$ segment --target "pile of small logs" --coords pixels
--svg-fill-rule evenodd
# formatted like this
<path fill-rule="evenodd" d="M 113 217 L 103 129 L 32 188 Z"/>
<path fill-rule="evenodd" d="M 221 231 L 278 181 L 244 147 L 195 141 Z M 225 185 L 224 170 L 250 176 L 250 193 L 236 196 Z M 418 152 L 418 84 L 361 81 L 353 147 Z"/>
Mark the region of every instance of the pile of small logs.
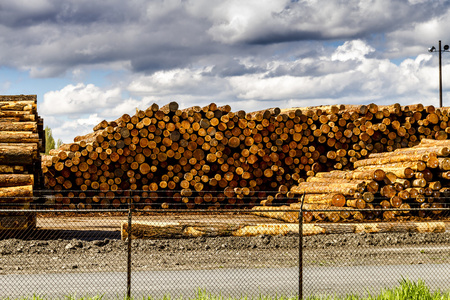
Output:
<path fill-rule="evenodd" d="M 34 189 L 39 189 L 43 183 L 41 168 L 40 152 L 45 151 L 45 136 L 43 128 L 43 120 L 37 115 L 37 99 L 36 95 L 19 95 L 15 96 L 0 96 L 0 208 L 28 208 L 33 199 L 33 193 Z"/>
<path fill-rule="evenodd" d="M 359 221 L 368 221 L 376 219 L 391 220 L 401 220 L 430 215 L 440 215 L 443 211 L 409 211 L 410 208 L 442 208 L 449 204 L 447 199 L 450 193 L 450 140 L 439 140 L 423 139 L 420 144 L 412 148 L 398 149 L 392 152 L 375 153 L 370 154 L 368 158 L 359 160 L 354 163 L 355 169 L 351 171 L 342 171 L 320 172 L 300 183 L 291 189 L 291 193 L 303 195 L 304 208 L 311 209 L 342 209 L 342 212 L 305 212 L 304 219 L 307 223 L 315 220 L 336 222 L 351 219 Z M 383 212 L 379 209 L 389 209 L 402 209 L 398 211 L 389 210 Z M 370 211 L 352 211 L 356 209 L 370 209 Z M 292 207 L 299 209 L 297 204 Z"/>
<path fill-rule="evenodd" d="M 298 181 L 322 172 L 353 169 L 353 163 L 374 153 L 415 146 L 424 138 L 446 139 L 450 112 L 446 109 L 436 109 L 432 106 L 415 105 L 409 106 L 345 105 L 287 109 L 283 110 L 276 108 L 250 113 L 242 111 L 232 112 L 229 106 L 219 107 L 213 103 L 204 107 L 197 106 L 180 110 L 176 101 L 161 107 L 153 103 L 147 110 L 139 110 L 132 116 L 126 114 L 112 122 L 103 121 L 93 128 L 92 133 L 74 138 L 74 143 L 63 145 L 42 160 L 46 187 L 56 193 L 55 203 L 57 207 L 83 208 L 100 207 L 125 207 L 129 202 L 138 207 L 159 208 L 217 208 L 250 207 L 257 205 L 277 205 L 298 201 L 290 190 Z"/>

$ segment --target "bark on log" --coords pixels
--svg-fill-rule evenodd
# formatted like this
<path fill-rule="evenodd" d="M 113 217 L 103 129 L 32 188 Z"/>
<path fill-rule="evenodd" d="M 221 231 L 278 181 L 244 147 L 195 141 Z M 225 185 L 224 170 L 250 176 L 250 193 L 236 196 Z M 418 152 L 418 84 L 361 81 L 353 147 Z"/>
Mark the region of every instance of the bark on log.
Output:
<path fill-rule="evenodd" d="M 34 183 L 34 175 L 30 174 L 0 174 L 0 187 L 24 186 L 28 186 L 31 185 L 31 187 Z"/>
<path fill-rule="evenodd" d="M 37 158 L 37 152 L 35 147 L 21 144 L 0 144 L 0 164 L 28 165 L 32 164 L 33 160 Z"/>
<path fill-rule="evenodd" d="M 32 201 L 33 193 L 33 186 L 31 185 L 28 185 L 24 186 L 2 187 L 0 189 L 0 203 L 17 203 L 30 202 Z"/>

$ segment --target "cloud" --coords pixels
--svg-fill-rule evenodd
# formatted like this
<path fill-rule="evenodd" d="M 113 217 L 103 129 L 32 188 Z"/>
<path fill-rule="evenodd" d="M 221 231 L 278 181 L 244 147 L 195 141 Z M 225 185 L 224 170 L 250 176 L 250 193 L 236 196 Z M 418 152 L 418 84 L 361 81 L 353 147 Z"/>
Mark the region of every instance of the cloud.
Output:
<path fill-rule="evenodd" d="M 73 142 L 73 138 L 79 135 L 84 135 L 92 132 L 92 128 L 103 120 L 96 114 L 92 114 L 82 118 L 73 119 L 69 120 L 61 118 L 51 118 L 49 119 L 45 118 L 46 123 L 52 130 L 52 134 L 55 139 L 61 139 L 64 143 L 68 143 Z"/>
<path fill-rule="evenodd" d="M 59 90 L 49 92 L 44 95 L 44 100 L 39 106 L 39 112 L 43 117 L 46 123 L 52 130 L 55 138 L 60 138 L 66 143 L 72 141 L 75 136 L 82 135 L 92 132 L 92 128 L 101 121 L 105 119 L 109 121 L 114 120 L 125 113 L 134 114 L 136 107 L 142 109 L 142 104 L 147 104 L 147 101 L 136 100 L 131 98 L 123 100 L 121 87 L 111 88 L 103 88 L 90 84 L 79 83 L 75 85 L 70 84 Z"/>
<path fill-rule="evenodd" d="M 265 44 L 306 40 L 335 39 L 352 39 L 379 33 L 391 32 L 403 28 L 408 28 L 413 24 L 427 20 L 431 17 L 444 14 L 448 11 L 448 6 L 443 2 L 424 3 L 420 2 L 409 3 L 405 1 L 395 1 L 379 0 L 368 2 L 352 0 L 345 3 L 337 1 L 329 1 L 325 4 L 317 1 L 297 1 L 293 2 L 285 0 L 274 1 L 268 0 L 264 1 L 247 1 L 243 4 L 238 1 L 223 1 L 214 4 L 212 8 L 204 10 L 206 16 L 215 23 L 208 31 L 215 40 L 228 44 L 239 43 L 248 43 Z"/>
<path fill-rule="evenodd" d="M 406 59 L 399 66 L 384 58 L 379 58 L 372 55 L 374 48 L 363 40 L 352 40 L 338 46 L 327 55 L 314 58 L 300 58 L 292 60 L 252 61 L 253 65 L 245 65 L 245 68 L 252 68 L 253 72 L 235 72 L 235 75 L 224 76 L 214 70 L 218 67 L 214 65 L 200 69 L 188 68 L 157 72 L 149 76 L 137 76 L 126 89 L 135 97 L 148 97 L 155 101 L 162 103 L 174 100 L 196 105 L 207 100 L 213 102 L 234 103 L 238 111 L 242 105 L 257 108 L 263 105 L 280 106 L 296 103 L 307 103 L 313 101 L 324 104 L 320 101 L 340 103 L 344 101 L 361 103 L 368 100 L 401 99 L 415 95 L 415 99 L 420 95 L 427 95 L 433 90 L 432 77 L 435 67 L 430 64 L 431 54 L 419 55 L 416 59 Z M 262 102 L 266 104 L 254 105 L 248 104 Z"/>
<path fill-rule="evenodd" d="M 389 37 L 374 48 L 384 47 L 387 53 L 410 51 L 418 51 L 417 42 L 431 28 L 437 27 L 449 20 L 448 5 L 443 1 L 421 2 L 376 0 L 369 3 L 353 0 L 345 4 L 337 1 L 320 2 L 315 1 L 261 0 L 238 1 L 234 0 L 212 0 L 184 1 L 180 0 L 152 1 L 137 0 L 133 1 L 47 0 L 36 0 L 31 4 L 23 0 L 0 3 L 0 64 L 22 70 L 29 70 L 31 77 L 49 77 L 62 76 L 74 69 L 102 65 L 120 65 L 134 72 L 152 73 L 164 70 L 190 68 L 200 63 L 204 66 L 213 64 L 224 66 L 218 74 L 222 76 L 233 76 L 256 71 L 241 64 L 242 59 L 252 56 L 258 59 L 291 54 L 282 52 L 291 46 L 279 45 L 283 43 L 295 43 L 296 49 L 311 46 L 311 41 L 338 40 L 376 40 L 379 34 Z M 390 39 L 405 41 L 402 47 Z"/>
<path fill-rule="evenodd" d="M 43 102 L 40 108 L 41 113 L 45 115 L 68 115 L 66 116 L 83 114 L 92 112 L 93 110 L 100 110 L 111 106 L 115 106 L 122 101 L 119 88 L 115 88 L 107 90 L 102 90 L 92 84 L 86 85 L 82 83 L 75 85 L 69 85 L 58 91 L 52 91 L 45 94 Z"/>
<path fill-rule="evenodd" d="M 347 41 L 342 45 L 337 48 L 331 57 L 332 60 L 342 61 L 355 60 L 361 60 L 369 54 L 375 51 L 375 49 L 361 40 L 354 40 L 352 41 Z"/>

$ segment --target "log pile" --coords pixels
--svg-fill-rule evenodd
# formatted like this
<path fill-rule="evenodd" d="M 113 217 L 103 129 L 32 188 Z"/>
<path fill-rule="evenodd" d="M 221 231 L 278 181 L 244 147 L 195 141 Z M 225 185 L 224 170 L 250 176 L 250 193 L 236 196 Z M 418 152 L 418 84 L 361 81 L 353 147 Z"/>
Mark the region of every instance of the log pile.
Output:
<path fill-rule="evenodd" d="M 351 171 L 342 171 L 320 172 L 300 183 L 291 189 L 292 194 L 303 194 L 304 208 L 309 209 L 345 209 L 341 212 L 309 212 L 304 214 L 304 221 L 309 222 L 315 220 L 336 222 L 346 220 L 368 221 L 378 219 L 389 221 L 410 219 L 441 215 L 443 211 L 409 211 L 410 208 L 443 208 L 448 206 L 448 197 L 450 193 L 450 140 L 441 140 L 423 139 L 418 145 L 410 148 L 398 149 L 392 152 L 372 153 L 366 158 L 354 162 L 355 169 Z M 399 208 L 403 211 L 379 211 L 388 208 L 394 209 Z M 370 211 L 352 211 L 356 208 L 361 209 L 370 209 Z M 299 204 L 294 204 L 290 208 L 299 209 Z"/>
<path fill-rule="evenodd" d="M 43 119 L 38 116 L 37 111 L 37 99 L 36 95 L 19 95 L 15 96 L 0 96 L 0 208 L 29 208 L 30 204 L 33 200 L 34 195 L 33 191 L 42 186 L 43 182 L 41 167 L 40 152 L 45 151 L 45 136 L 43 128 Z"/>
<path fill-rule="evenodd" d="M 446 139 L 450 112 L 446 109 L 436 109 L 432 106 L 415 105 L 409 106 L 345 105 L 287 109 L 281 110 L 277 108 L 248 113 L 242 111 L 232 112 L 229 106 L 219 107 L 213 103 L 204 107 L 197 106 L 180 110 L 176 101 L 161 107 L 153 103 L 147 110 L 139 110 L 132 116 L 126 114 L 114 121 L 103 121 L 94 127 L 92 133 L 74 138 L 74 143 L 63 145 L 42 160 L 46 188 L 56 192 L 56 206 L 73 208 L 122 207 L 131 202 L 134 206 L 152 208 L 225 208 L 279 205 L 298 201 L 290 190 L 298 181 L 319 173 L 335 170 L 352 170 L 354 162 L 367 157 L 371 153 L 378 153 L 417 145 L 424 138 Z M 360 190 L 365 181 L 354 183 L 335 182 L 341 189 Z M 321 197 L 323 203 L 347 201 Z M 372 189 L 376 189 L 378 181 L 372 180 Z M 354 173 L 355 179 L 362 180 L 358 176 L 364 175 Z M 354 197 L 353 205 L 359 205 Z"/>

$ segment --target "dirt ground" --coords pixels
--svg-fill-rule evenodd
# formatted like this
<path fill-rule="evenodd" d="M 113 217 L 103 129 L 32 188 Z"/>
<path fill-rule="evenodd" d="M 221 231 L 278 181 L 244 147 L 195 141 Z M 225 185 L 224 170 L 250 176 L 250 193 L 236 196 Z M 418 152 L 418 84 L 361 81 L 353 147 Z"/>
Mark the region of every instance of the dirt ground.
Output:
<path fill-rule="evenodd" d="M 127 261 L 127 242 L 120 239 L 120 232 L 115 219 L 106 219 L 96 228 L 85 228 L 85 220 L 58 218 L 59 222 L 46 218 L 38 220 L 39 230 L 26 235 L 12 237 L 0 236 L 0 274 L 80 272 L 117 271 L 126 271 Z M 251 237 L 201 237 L 176 239 L 132 240 L 132 267 L 133 271 L 148 270 L 173 270 L 229 268 L 260 268 L 293 267 L 299 265 L 299 236 L 293 233 L 285 235 L 262 235 Z M 334 234 L 303 237 L 303 266 L 324 265 L 336 266 L 351 265 L 397 264 L 450 263 L 450 231 L 440 233 L 414 233 Z"/>

